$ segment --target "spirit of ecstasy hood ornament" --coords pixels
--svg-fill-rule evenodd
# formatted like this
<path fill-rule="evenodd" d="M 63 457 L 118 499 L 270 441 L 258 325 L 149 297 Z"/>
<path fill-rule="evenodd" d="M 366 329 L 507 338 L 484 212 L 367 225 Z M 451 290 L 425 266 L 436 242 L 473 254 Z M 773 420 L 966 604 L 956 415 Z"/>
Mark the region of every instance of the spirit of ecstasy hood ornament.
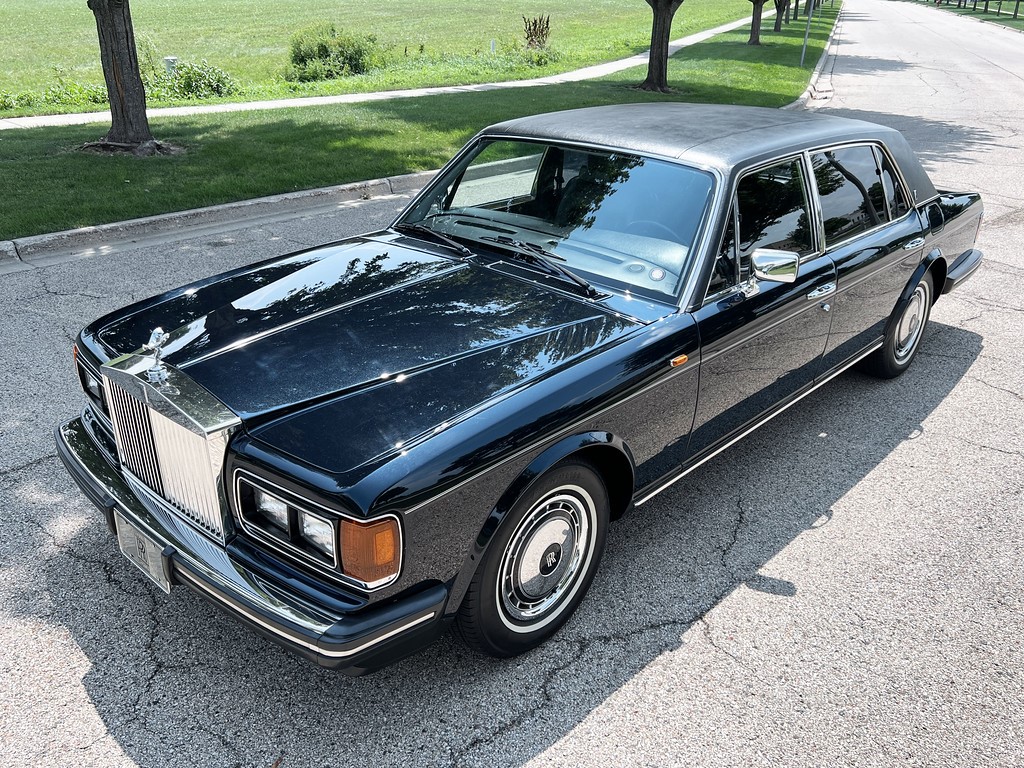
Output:
<path fill-rule="evenodd" d="M 143 350 L 154 353 L 153 360 L 153 364 L 147 371 L 148 380 L 152 383 L 162 383 L 166 381 L 167 377 L 167 370 L 162 361 L 163 348 L 166 344 L 169 338 L 169 334 L 163 331 L 162 327 L 157 327 L 152 332 L 148 342 L 143 346 Z"/>

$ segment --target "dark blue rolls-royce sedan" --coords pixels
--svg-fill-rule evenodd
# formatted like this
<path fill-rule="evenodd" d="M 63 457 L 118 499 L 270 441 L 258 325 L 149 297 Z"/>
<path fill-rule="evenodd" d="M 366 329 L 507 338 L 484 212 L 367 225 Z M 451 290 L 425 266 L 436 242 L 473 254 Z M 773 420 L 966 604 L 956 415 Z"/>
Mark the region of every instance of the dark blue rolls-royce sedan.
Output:
<path fill-rule="evenodd" d="M 164 591 L 183 584 L 260 633 L 322 665 L 362 674 L 422 648 L 450 625 L 472 646 L 495 657 L 521 654 L 557 632 L 584 597 L 597 569 L 612 519 L 620 519 L 851 365 L 882 377 L 897 377 L 912 364 L 935 300 L 971 276 L 983 259 L 974 246 L 983 211 L 978 194 L 937 191 L 899 132 L 869 123 L 797 112 L 718 106 L 659 104 L 593 108 L 517 119 L 484 129 L 435 177 L 389 228 L 218 275 L 116 311 L 82 330 L 74 350 L 87 403 L 81 415 L 56 430 L 60 456 L 84 492 L 101 510 L 124 555 Z"/>

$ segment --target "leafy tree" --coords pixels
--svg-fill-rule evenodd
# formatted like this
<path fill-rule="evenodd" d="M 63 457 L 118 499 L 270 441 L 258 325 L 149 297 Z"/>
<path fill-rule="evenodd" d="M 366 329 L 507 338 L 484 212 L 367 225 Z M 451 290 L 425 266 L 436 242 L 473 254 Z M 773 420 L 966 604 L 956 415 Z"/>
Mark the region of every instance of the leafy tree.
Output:
<path fill-rule="evenodd" d="M 164 146 L 154 140 L 148 123 L 145 90 L 141 79 L 130 9 L 128 0 L 87 0 L 88 7 L 94 13 L 98 34 L 101 60 L 112 116 L 111 128 L 101 141 L 89 146 L 109 150 L 128 150 L 140 154 L 152 154 L 165 150 Z"/>
<path fill-rule="evenodd" d="M 668 51 L 671 35 L 672 19 L 684 0 L 645 0 L 652 7 L 653 17 L 652 31 L 648 70 L 646 78 L 638 87 L 643 90 L 666 92 L 670 90 L 667 83 Z"/>
<path fill-rule="evenodd" d="M 750 36 L 748 42 L 749 45 L 760 45 L 760 33 L 762 21 L 763 8 L 767 0 L 749 0 L 753 6 Z"/>

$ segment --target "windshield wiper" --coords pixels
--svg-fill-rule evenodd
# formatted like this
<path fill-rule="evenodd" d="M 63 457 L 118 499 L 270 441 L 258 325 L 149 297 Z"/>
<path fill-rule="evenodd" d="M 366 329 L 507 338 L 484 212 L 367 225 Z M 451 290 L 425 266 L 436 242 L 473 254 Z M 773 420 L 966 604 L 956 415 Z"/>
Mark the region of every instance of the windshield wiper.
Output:
<path fill-rule="evenodd" d="M 467 258 L 474 255 L 470 249 L 456 240 L 421 223 L 402 223 L 394 225 L 394 228 L 400 231 L 408 231 L 428 235 L 454 249 L 463 257 Z"/>
<path fill-rule="evenodd" d="M 492 242 L 509 247 L 520 258 L 529 263 L 540 267 L 549 274 L 569 280 L 582 289 L 588 297 L 593 298 L 601 294 L 587 281 L 559 263 L 564 258 L 535 244 L 506 236 L 500 235 L 492 237 L 488 236 L 479 239 Z"/>

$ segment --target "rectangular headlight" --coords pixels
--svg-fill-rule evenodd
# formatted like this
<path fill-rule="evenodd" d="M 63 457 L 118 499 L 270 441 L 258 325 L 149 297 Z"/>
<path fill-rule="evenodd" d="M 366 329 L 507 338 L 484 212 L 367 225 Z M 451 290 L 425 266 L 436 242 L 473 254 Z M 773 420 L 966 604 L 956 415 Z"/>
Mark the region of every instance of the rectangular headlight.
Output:
<path fill-rule="evenodd" d="M 289 531 L 289 508 L 286 502 L 260 489 L 254 489 L 255 500 L 257 511 L 269 522 L 275 525 L 283 531 Z"/>
<path fill-rule="evenodd" d="M 304 541 L 333 561 L 335 557 L 335 538 L 334 527 L 330 521 L 320 516 L 300 509 L 298 515 L 300 531 Z"/>
<path fill-rule="evenodd" d="M 103 398 L 101 384 L 97 376 L 80 360 L 77 345 L 73 346 L 73 355 L 82 388 L 89 397 L 99 403 L 103 403 Z"/>
<path fill-rule="evenodd" d="M 402 535 L 399 520 L 393 514 L 367 521 L 353 519 L 293 496 L 290 492 L 267 483 L 273 490 L 265 490 L 263 485 L 254 475 L 250 481 L 241 471 L 236 482 L 237 508 L 243 528 L 250 534 L 272 547 L 292 554 L 320 567 L 329 567 L 364 588 L 375 589 L 391 583 L 400 574 L 402 557 Z"/>

